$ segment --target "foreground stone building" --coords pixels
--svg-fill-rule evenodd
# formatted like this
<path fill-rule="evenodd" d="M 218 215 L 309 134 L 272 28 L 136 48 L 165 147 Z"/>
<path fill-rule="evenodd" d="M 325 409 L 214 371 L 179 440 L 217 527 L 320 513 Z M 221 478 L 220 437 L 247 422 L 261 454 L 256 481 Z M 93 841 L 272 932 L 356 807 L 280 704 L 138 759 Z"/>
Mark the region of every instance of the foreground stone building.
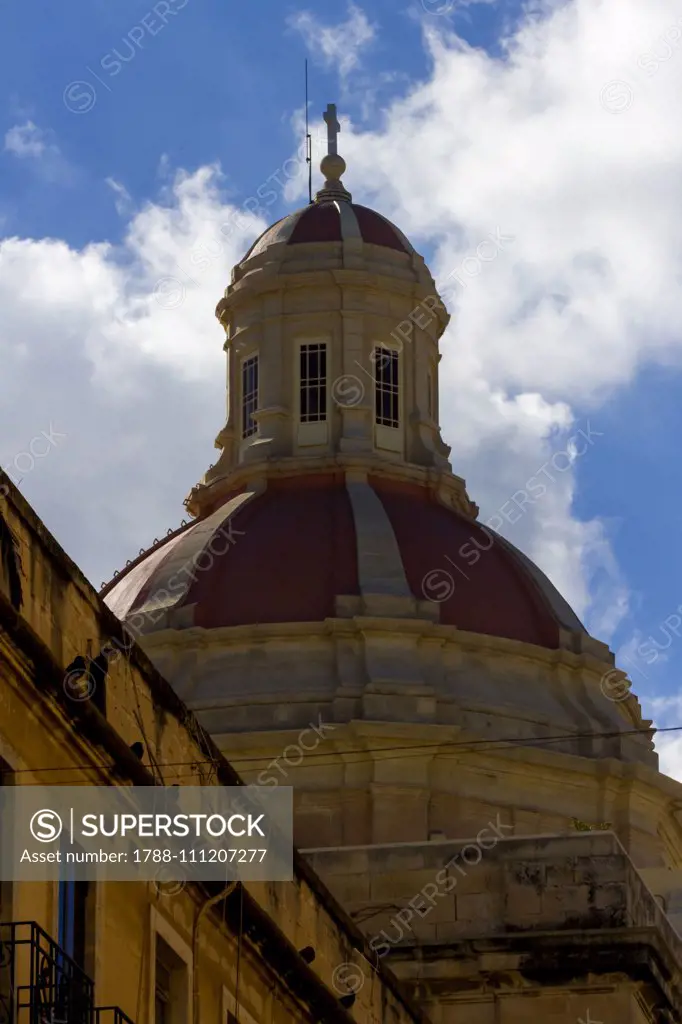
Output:
<path fill-rule="evenodd" d="M 177 876 L 160 874 L 154 881 L 80 881 L 63 874 L 59 881 L 3 882 L 0 886 L 0 1023 L 7 1024 L 315 1024 L 322 1020 L 343 1024 L 426 1024 L 401 994 L 389 969 L 375 970 L 368 942 L 303 859 L 295 855 L 293 881 L 232 883 L 227 893 L 224 883 L 177 882 Z M 239 785 L 241 779 L 72 562 L 67 557 L 5 475 L 0 473 L 0 782 L 3 787 L 46 785 L 80 786 Z M 361 984 L 354 1000 L 334 986 L 336 965 L 360 955 Z M 0 813 L 0 830 L 11 827 L 5 815 Z"/>
<path fill-rule="evenodd" d="M 439 427 L 439 340 L 450 320 L 425 262 L 395 225 L 354 201 L 340 180 L 346 166 L 337 153 L 335 109 L 329 108 L 329 152 L 321 164 L 325 184 L 310 205 L 280 220 L 261 235 L 237 266 L 216 311 L 227 338 L 227 420 L 216 441 L 220 457 L 186 499 L 193 521 L 134 561 L 103 590 L 108 604 L 140 639 L 151 659 L 247 778 L 265 785 L 294 783 L 296 839 L 309 861 L 366 932 L 378 963 L 389 962 L 435 1024 L 508 1024 L 521 1020 L 631 1022 L 681 1020 L 680 940 L 673 925 L 682 855 L 682 785 L 660 774 L 650 727 L 607 646 L 592 637 L 543 573 L 507 541 L 481 523 L 463 480 L 452 472 Z M 532 496 L 517 490 L 511 509 L 542 497 L 537 487 Z M 342 967 L 357 990 L 358 956 Z"/>

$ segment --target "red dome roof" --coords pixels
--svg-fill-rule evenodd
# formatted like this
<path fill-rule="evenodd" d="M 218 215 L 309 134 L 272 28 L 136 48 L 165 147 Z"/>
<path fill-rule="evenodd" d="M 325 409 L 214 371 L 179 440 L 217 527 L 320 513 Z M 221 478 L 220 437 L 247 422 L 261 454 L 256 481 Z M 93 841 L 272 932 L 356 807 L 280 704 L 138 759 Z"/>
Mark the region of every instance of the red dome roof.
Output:
<path fill-rule="evenodd" d="M 167 626 L 212 628 L 282 622 L 318 622 L 336 615 L 336 597 L 361 595 L 360 555 L 354 507 L 342 472 L 270 480 L 266 491 L 252 498 L 235 496 L 203 520 L 195 521 L 142 556 L 103 590 L 108 604 L 122 620 L 140 611 L 161 629 L 160 615 L 173 612 Z M 425 487 L 372 476 L 368 482 L 391 524 L 408 587 L 417 601 L 431 600 L 440 610 L 440 623 L 468 631 L 527 642 L 548 648 L 558 648 L 561 629 L 584 631 L 580 622 L 549 581 L 523 554 L 491 531 L 441 505 Z"/>
<path fill-rule="evenodd" d="M 361 238 L 365 242 L 408 254 L 414 251 L 410 243 L 398 228 L 379 213 L 361 205 L 343 200 L 318 200 L 278 221 L 260 236 L 243 258 L 242 262 L 262 253 L 271 245 L 284 242 L 289 245 L 320 242 L 339 242 L 349 238 Z"/>

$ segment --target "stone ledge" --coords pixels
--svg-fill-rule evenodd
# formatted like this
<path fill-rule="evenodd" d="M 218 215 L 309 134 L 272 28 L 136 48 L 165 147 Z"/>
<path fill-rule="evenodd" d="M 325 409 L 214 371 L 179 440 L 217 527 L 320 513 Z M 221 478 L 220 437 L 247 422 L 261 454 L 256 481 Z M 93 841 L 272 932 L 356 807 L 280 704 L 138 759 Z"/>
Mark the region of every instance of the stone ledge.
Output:
<path fill-rule="evenodd" d="M 519 956 L 516 969 L 521 979 L 571 978 L 575 975 L 622 971 L 625 956 L 631 978 L 647 973 L 669 1003 L 682 1010 L 682 940 L 645 884 L 614 833 L 584 833 L 500 839 L 485 850 L 473 840 L 368 847 L 351 851 L 309 851 L 306 858 L 334 889 L 334 875 L 344 875 L 344 857 L 350 857 L 356 871 L 367 873 L 373 898 L 376 892 L 374 880 L 390 881 L 390 892 L 397 908 L 387 925 L 385 916 L 376 924 L 383 941 L 388 942 L 390 956 L 401 961 L 419 955 L 406 972 L 423 979 L 425 964 L 449 958 L 461 966 L 464 952 L 470 965 L 463 971 L 468 981 L 483 970 L 478 961 L 484 952 Z M 414 904 L 426 890 L 439 909 L 437 920 Z M 426 971 L 430 982 L 452 980 L 452 962 L 439 974 L 436 968 Z M 474 894 L 471 887 L 478 874 L 485 877 L 487 885 Z M 472 864 L 473 852 L 462 859 L 466 847 L 479 850 L 480 860 Z M 385 871 L 390 857 L 391 875 Z"/>
<path fill-rule="evenodd" d="M 392 948 L 387 959 L 408 993 L 427 984 L 431 997 L 439 1000 L 461 996 L 477 1000 L 505 994 L 547 995 L 554 989 L 599 993 L 607 989 L 633 987 L 646 997 L 653 1020 L 672 1024 L 682 1019 L 682 989 L 680 985 L 680 960 L 657 929 L 626 928 L 591 931 L 580 929 L 571 932 L 522 934 L 454 943 L 424 943 L 416 947 L 404 944 Z"/>

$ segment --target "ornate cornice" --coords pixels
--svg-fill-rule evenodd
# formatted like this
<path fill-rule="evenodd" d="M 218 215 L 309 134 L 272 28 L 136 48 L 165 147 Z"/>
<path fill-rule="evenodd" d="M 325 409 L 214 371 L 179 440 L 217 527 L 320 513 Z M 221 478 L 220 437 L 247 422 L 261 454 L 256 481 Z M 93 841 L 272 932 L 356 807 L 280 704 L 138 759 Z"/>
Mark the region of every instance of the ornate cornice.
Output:
<path fill-rule="evenodd" d="M 328 456 L 297 456 L 237 465 L 226 472 L 222 469 L 220 461 L 206 474 L 201 484 L 191 490 L 185 502 L 188 512 L 194 516 L 201 516 L 214 509 L 231 494 L 244 488 L 254 479 L 263 480 L 337 472 L 341 470 L 362 472 L 376 476 L 423 486 L 433 492 L 441 503 L 472 520 L 477 518 L 478 506 L 469 499 L 464 480 L 447 470 L 420 466 L 400 461 L 390 462 L 381 456 L 369 453 Z M 224 442 L 230 439 L 230 432 L 221 432 L 217 440 Z"/>

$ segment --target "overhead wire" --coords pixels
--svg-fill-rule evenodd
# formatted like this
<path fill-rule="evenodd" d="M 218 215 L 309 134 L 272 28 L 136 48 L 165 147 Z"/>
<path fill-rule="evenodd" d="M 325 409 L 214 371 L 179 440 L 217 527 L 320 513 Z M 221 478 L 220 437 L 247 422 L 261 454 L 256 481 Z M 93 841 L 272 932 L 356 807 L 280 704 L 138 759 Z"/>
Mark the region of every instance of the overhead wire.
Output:
<path fill-rule="evenodd" d="M 424 750 L 438 749 L 445 755 L 451 750 L 467 751 L 481 749 L 510 749 L 516 747 L 541 747 L 546 744 L 568 742 L 583 739 L 600 739 L 668 733 L 682 731 L 682 725 L 665 727 L 654 727 L 561 734 L 543 737 L 505 737 L 485 739 L 453 740 L 419 744 L 381 746 L 320 752 L 310 751 L 306 753 L 305 761 L 317 760 L 316 767 L 332 766 L 337 763 L 334 759 L 322 763 L 317 759 L 339 754 L 346 756 L 354 754 L 389 754 L 397 751 L 401 752 L 383 759 L 397 760 L 424 756 Z M 106 763 L 68 766 L 45 766 L 23 769 L 0 769 L 0 775 L 12 775 L 77 771 L 101 770 L 109 767 Z M 153 761 L 156 769 L 177 767 L 194 768 L 203 765 L 217 766 L 219 762 L 215 757 L 203 760 L 193 759 L 174 762 Z M 270 766 L 273 762 L 272 758 L 268 763 L 268 756 L 253 756 L 232 756 L 229 761 L 233 766 L 257 762 Z M 352 764 L 370 763 L 377 758 L 358 756 Z M 177 773 L 176 777 L 186 773 Z"/>

